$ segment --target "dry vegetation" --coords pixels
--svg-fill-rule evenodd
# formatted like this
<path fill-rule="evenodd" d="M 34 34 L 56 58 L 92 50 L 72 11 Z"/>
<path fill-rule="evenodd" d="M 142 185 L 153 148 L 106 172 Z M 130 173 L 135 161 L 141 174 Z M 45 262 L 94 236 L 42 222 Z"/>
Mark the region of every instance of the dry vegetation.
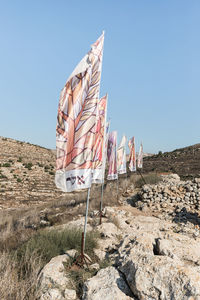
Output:
<path fill-rule="evenodd" d="M 87 191 L 72 193 L 66 195 L 56 190 L 53 180 L 50 172 L 54 172 L 52 167 L 55 161 L 55 154 L 50 150 L 29 144 L 1 138 L 0 163 L 0 277 L 0 299 L 5 300 L 29 300 L 37 299 L 37 277 L 41 269 L 52 257 L 62 253 L 68 249 L 74 248 L 80 251 L 80 232 L 68 231 L 64 232 L 50 231 L 45 227 L 51 227 L 58 224 L 64 224 L 75 218 L 79 217 L 85 214 L 85 204 L 87 196 Z M 118 182 L 114 181 L 106 182 L 104 186 L 104 206 L 114 206 L 118 205 L 117 196 L 122 194 L 135 183 L 140 186 L 142 183 L 140 175 L 129 173 L 127 179 L 125 175 L 120 177 Z M 89 210 L 99 210 L 101 192 L 101 186 L 97 185 L 93 185 L 91 190 L 90 205 Z M 77 281 L 79 288 L 85 276 L 92 276 L 87 272 L 71 272 L 71 277 Z M 92 251 L 96 244 L 96 237 L 91 235 L 88 238 L 86 251 L 92 256 Z M 145 176 L 145 180 L 158 180 L 151 176 Z M 102 265 L 107 265 L 108 262 L 103 262 Z"/>

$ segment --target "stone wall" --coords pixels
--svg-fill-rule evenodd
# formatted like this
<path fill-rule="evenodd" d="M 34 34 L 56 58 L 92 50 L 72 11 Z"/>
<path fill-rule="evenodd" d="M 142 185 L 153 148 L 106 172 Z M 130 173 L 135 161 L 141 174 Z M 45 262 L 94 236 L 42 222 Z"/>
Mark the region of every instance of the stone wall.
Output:
<path fill-rule="evenodd" d="M 200 222 L 198 215 L 200 208 L 200 180 L 198 177 L 192 181 L 181 181 L 179 176 L 175 174 L 170 175 L 162 175 L 162 181 L 157 184 L 153 185 L 144 185 L 141 190 L 138 196 L 137 200 L 135 200 L 134 205 L 144 211 L 150 210 L 165 215 L 171 216 L 174 218 L 178 218 L 180 217 L 187 222 L 187 218 L 192 219 L 196 222 Z"/>

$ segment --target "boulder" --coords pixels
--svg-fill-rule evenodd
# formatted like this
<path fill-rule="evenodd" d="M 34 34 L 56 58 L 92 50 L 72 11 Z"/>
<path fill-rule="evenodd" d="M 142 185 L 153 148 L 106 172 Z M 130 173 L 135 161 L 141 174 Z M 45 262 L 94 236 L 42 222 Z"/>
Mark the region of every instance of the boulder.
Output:
<path fill-rule="evenodd" d="M 83 295 L 82 299 L 85 300 L 126 300 L 135 299 L 133 295 L 125 281 L 122 274 L 120 274 L 118 270 L 113 267 L 108 267 L 104 269 L 101 269 L 97 274 L 97 275 L 86 281 L 84 285 L 83 291 Z"/>
<path fill-rule="evenodd" d="M 76 253 L 76 250 L 71 250 L 62 255 L 60 255 L 51 259 L 51 260 L 42 270 L 39 277 L 38 281 L 38 285 L 40 292 L 40 299 L 43 300 L 75 300 L 76 298 L 76 291 L 70 288 L 70 281 L 67 277 L 65 271 L 64 264 L 70 257 L 74 257 Z"/>

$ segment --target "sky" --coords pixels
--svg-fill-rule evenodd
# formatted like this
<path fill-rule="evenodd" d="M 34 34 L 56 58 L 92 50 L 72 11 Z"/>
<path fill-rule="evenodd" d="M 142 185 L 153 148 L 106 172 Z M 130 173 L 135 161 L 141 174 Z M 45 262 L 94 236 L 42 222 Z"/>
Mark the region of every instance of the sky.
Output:
<path fill-rule="evenodd" d="M 32 1 L 22 0 L 0 0 L 0 136 L 12 138 L 50 148 L 55 148 L 56 141 L 55 137 L 57 113 L 60 92 L 73 70 L 86 53 L 90 50 L 90 46 L 101 34 L 105 30 L 104 50 L 100 96 L 108 92 L 108 117 L 111 121 L 111 130 L 118 130 L 118 143 L 124 133 L 128 138 L 135 136 L 137 152 L 141 141 L 143 142 L 144 152 L 155 153 L 159 151 L 168 151 L 195 144 L 200 142 L 200 28 L 200 0 L 194 0 L 97 0 L 78 0 L 74 1 L 62 0 L 36 0 Z"/>

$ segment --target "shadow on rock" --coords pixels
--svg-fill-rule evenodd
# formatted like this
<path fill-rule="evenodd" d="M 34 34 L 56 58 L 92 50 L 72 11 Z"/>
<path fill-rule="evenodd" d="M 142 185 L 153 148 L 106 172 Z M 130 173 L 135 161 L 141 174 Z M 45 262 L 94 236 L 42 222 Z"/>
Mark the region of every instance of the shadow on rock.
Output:
<path fill-rule="evenodd" d="M 177 223 L 182 223 L 187 224 L 185 223 L 189 222 L 200 227 L 200 219 L 199 214 L 195 212 L 196 213 L 189 212 L 184 206 L 182 209 L 178 209 L 178 207 L 175 211 L 175 215 L 173 219 L 174 222 Z"/>

